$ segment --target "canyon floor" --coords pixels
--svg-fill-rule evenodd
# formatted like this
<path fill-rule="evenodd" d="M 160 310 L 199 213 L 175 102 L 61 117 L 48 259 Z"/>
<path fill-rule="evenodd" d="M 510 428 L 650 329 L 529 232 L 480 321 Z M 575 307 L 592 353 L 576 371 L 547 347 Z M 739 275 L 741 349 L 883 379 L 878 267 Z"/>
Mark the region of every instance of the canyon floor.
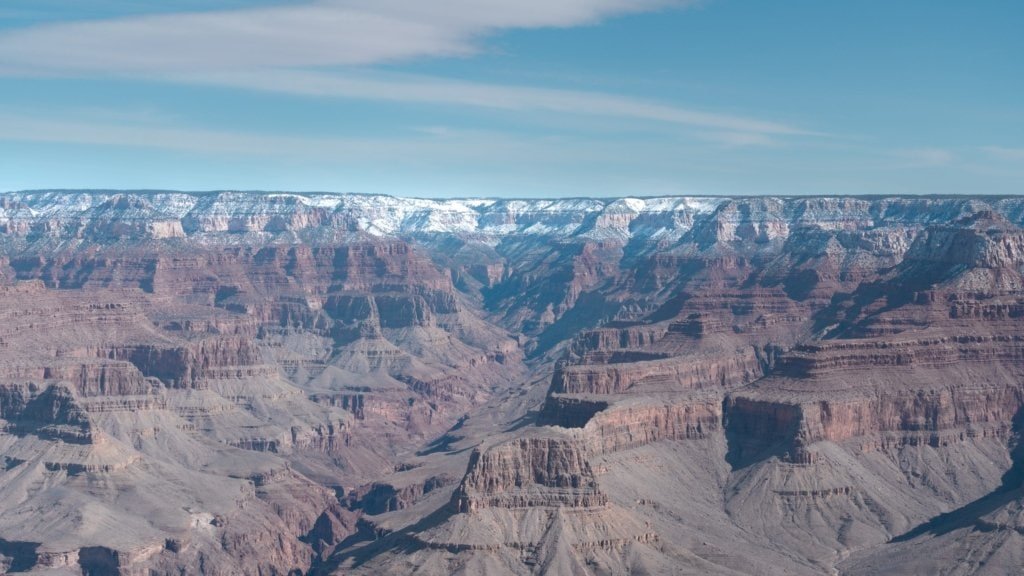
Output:
<path fill-rule="evenodd" d="M 37 191 L 0 194 L 0 573 L 48 575 L 607 574 L 815 575 L 820 574 L 1012 574 L 1024 564 L 1024 457 L 1020 443 L 1024 394 L 1024 197 L 742 197 L 527 200 L 428 200 L 359 195 L 234 192 Z"/>

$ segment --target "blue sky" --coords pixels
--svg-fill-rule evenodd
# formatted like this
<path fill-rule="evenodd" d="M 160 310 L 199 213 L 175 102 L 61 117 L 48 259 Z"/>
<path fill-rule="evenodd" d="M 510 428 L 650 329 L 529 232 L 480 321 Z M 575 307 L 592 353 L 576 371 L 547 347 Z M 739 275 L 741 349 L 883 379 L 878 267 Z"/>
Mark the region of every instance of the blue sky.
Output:
<path fill-rule="evenodd" d="M 862 0 L 857 2 L 686 0 L 202 0 L 6 0 L 0 7 L 0 190 L 39 188 L 112 188 L 326 190 L 425 196 L 533 196 L 718 194 L 1024 193 L 1024 3 L 1013 0 Z"/>

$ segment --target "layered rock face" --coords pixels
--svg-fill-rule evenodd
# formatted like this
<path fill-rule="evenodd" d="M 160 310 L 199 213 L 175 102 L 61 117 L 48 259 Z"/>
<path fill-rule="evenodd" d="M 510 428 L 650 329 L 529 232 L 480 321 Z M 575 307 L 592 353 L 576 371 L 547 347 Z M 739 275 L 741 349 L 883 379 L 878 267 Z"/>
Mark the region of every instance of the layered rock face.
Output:
<path fill-rule="evenodd" d="M 855 440 L 864 450 L 902 442 L 943 444 L 963 438 L 992 435 L 1008 437 L 1023 397 L 1020 385 L 1024 338 L 1013 311 L 1019 302 L 1020 252 L 1024 239 L 1017 231 L 990 228 L 984 214 L 944 227 L 925 230 L 890 277 L 865 285 L 822 313 L 818 323 L 829 323 L 828 338 L 794 347 L 779 360 L 775 374 L 730 397 L 730 411 L 739 427 L 755 419 L 752 415 L 766 410 L 798 421 L 776 427 L 790 429 L 791 443 L 797 452 L 819 440 L 840 443 Z"/>
<path fill-rule="evenodd" d="M 608 499 L 597 490 L 597 482 L 582 449 L 570 439 L 538 438 L 522 438 L 483 450 L 477 450 L 471 456 L 468 470 L 453 499 L 453 504 L 458 512 L 473 512 L 481 508 L 493 507 L 510 508 L 525 508 L 549 506 L 574 508 L 604 506 Z"/>
<path fill-rule="evenodd" d="M 48 218 L 44 207 L 29 208 L 5 198 L 9 220 L 4 244 L 1 324 L 0 413 L 6 467 L 0 484 L 12 491 L 5 501 L 3 540 L 34 543 L 17 560 L 19 567 L 59 567 L 86 573 L 284 573 L 307 570 L 356 528 L 336 494 L 394 469 L 395 454 L 434 437 L 496 389 L 509 384 L 521 369 L 518 342 L 482 319 L 453 287 L 450 274 L 402 239 L 352 234 L 349 225 L 298 202 L 271 201 L 266 214 L 223 215 L 225 198 L 205 204 L 204 213 L 155 216 L 153 199 L 145 195 L 113 195 L 102 200 L 86 195 L 56 194 L 46 200 L 69 204 Z M 287 238 L 293 230 L 320 225 L 328 239 Z M 99 481 L 111 487 L 99 494 L 78 485 Z M 171 210 L 181 198 L 204 199 L 174 194 L 161 209 Z M 46 518 L 32 518 L 27 511 L 51 506 Z M 30 480 L 48 488 L 25 491 L 17 488 Z M 147 494 L 125 503 L 123 492 Z M 107 522 L 122 528 L 96 531 Z"/>
<path fill-rule="evenodd" d="M 614 507 L 646 481 L 633 474 L 654 474 L 662 491 L 699 490 L 681 479 L 659 479 L 655 462 L 616 469 L 666 441 L 682 442 L 702 462 L 717 453 L 724 468 L 709 471 L 726 495 L 695 496 L 695 505 L 713 510 L 693 516 L 658 490 L 639 500 L 650 518 L 662 518 L 663 534 L 684 534 L 679 517 L 701 524 L 719 508 L 726 514 L 718 521 L 758 533 L 762 516 L 787 530 L 776 546 L 755 546 L 767 557 L 777 548 L 806 555 L 804 566 L 748 566 L 721 550 L 691 549 L 707 561 L 701 571 L 760 573 L 834 570 L 828 556 L 866 550 L 946 509 L 998 488 L 999 475 L 1011 464 L 1007 448 L 1016 439 L 1014 426 L 1021 404 L 1021 336 L 1016 322 L 1021 265 L 1019 229 L 978 206 L 959 209 L 952 224 L 886 227 L 865 220 L 821 225 L 817 232 L 765 222 L 747 224 L 735 212 L 723 214 L 724 223 L 707 224 L 693 240 L 700 251 L 674 260 L 683 273 L 643 271 L 646 285 L 672 288 L 662 298 L 640 304 L 637 291 L 626 295 L 609 286 L 601 297 L 616 315 L 602 327 L 582 331 L 564 348 L 536 423 L 562 430 L 549 436 L 551 442 L 567 433 L 596 471 L 597 486 Z M 471 485 L 496 486 L 499 494 L 518 484 L 495 468 L 479 465 L 486 455 L 499 462 L 515 441 L 474 454 L 465 480 Z M 536 482 L 533 509 L 544 510 L 558 502 L 559 492 Z M 562 516 L 580 523 L 589 513 L 570 497 L 558 503 Z M 607 549 L 625 571 L 650 569 L 630 562 L 628 554 Z M 479 506 L 463 505 L 457 510 L 481 523 L 491 522 Z M 586 538 L 563 557 L 594 563 L 596 556 L 580 555 Z M 486 502 L 518 511 L 520 502 L 496 497 Z M 796 536 L 814 518 L 818 533 L 814 538 Z M 637 516 L 619 513 L 611 522 L 629 524 Z M 670 553 L 661 570 L 685 560 Z M 471 502 L 461 488 L 455 502 Z M 692 253 L 684 240 L 679 254 Z M 515 563 L 502 566 L 516 574 Z"/>
<path fill-rule="evenodd" d="M 894 559 L 920 548 L 989 560 L 965 563 L 959 573 L 982 573 L 1015 557 L 1019 417 L 1024 400 L 1024 200 L 1017 198 L 643 198 L 542 200 L 430 200 L 333 194 L 47 191 L 0 194 L 0 571 L 74 574 L 607 573 L 810 574 L 894 570 Z"/>

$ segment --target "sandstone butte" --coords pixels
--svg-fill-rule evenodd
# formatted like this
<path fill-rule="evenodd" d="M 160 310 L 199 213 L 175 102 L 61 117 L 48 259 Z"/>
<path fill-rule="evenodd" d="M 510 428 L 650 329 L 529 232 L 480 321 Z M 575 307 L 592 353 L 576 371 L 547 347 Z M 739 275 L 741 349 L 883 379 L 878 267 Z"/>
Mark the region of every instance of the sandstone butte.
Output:
<path fill-rule="evenodd" d="M 46 575 L 527 574 L 1011 574 L 1024 567 L 1024 456 L 1019 449 L 1024 387 L 1024 197 L 942 197 L 644 198 L 544 200 L 425 200 L 337 194 L 36 191 L 0 195 L 0 572 Z"/>

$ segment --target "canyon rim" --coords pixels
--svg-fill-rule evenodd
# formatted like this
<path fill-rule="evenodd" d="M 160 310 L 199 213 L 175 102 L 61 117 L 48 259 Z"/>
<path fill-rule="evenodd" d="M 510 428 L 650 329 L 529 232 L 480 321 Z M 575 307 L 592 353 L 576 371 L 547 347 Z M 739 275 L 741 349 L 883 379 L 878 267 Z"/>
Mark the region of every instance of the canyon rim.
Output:
<path fill-rule="evenodd" d="M 0 348 L 3 358 L 0 380 L 0 566 L 12 574 L 746 574 L 1013 573 L 1021 564 L 1020 408 L 1024 402 L 1024 199 L 1016 197 L 692 197 L 536 200 L 422 200 L 369 195 L 221 192 L 33 191 L 0 196 Z"/>

